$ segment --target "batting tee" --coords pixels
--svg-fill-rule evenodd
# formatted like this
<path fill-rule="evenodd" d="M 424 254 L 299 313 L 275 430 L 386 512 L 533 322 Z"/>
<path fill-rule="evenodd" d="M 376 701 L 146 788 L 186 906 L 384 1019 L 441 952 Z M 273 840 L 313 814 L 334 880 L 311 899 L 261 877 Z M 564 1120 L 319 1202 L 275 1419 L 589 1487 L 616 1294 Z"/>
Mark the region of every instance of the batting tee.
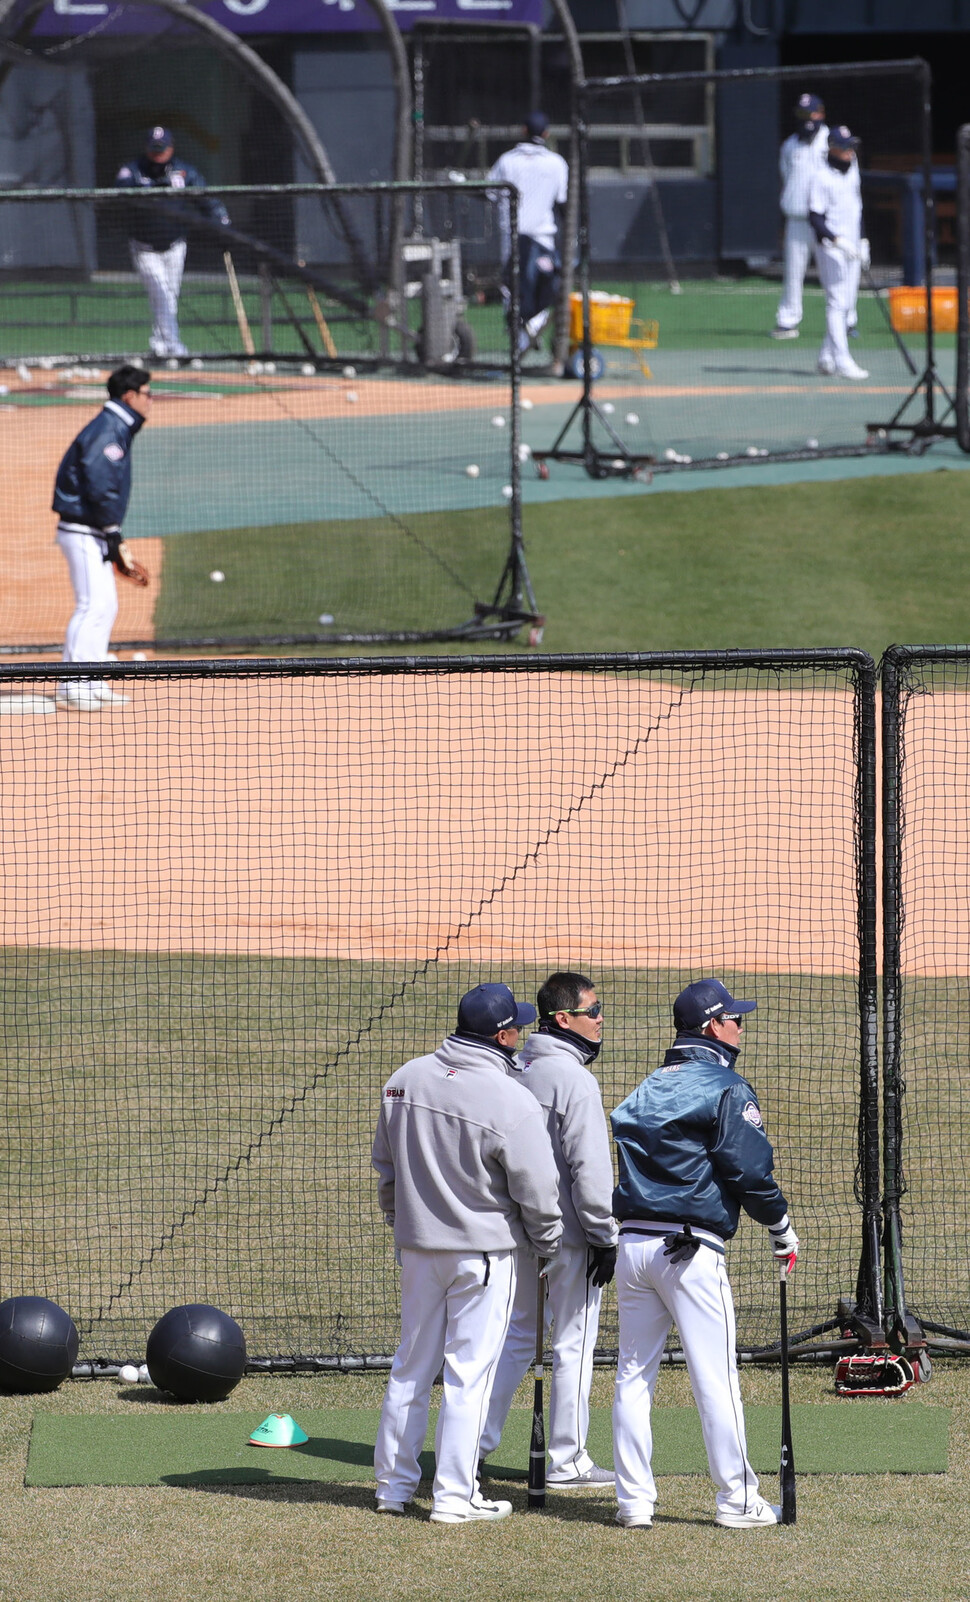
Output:
<path fill-rule="evenodd" d="M 875 1057 L 874 666 L 864 653 L 821 651 L 601 657 L 125 664 L 107 670 L 131 704 L 95 719 L 54 709 L 62 667 L 0 669 L 0 852 L 7 1156 L 0 1182 L 0 1243 L 5 1293 L 48 1294 L 75 1317 L 89 1365 L 138 1355 L 151 1325 L 172 1304 L 205 1300 L 239 1318 L 255 1359 L 284 1365 L 349 1366 L 385 1361 L 398 1341 L 398 1308 L 392 1244 L 378 1211 L 369 1151 L 384 1081 L 404 1060 L 433 1048 L 454 1026 L 458 996 L 481 980 L 503 979 L 527 997 L 552 969 L 577 968 L 592 975 L 606 1006 L 605 1048 L 595 1067 L 609 1111 L 659 1062 L 671 1032 L 671 999 L 690 979 L 713 973 L 758 1005 L 741 1064 L 758 1090 L 782 1185 L 807 1252 L 791 1287 L 793 1339 L 809 1346 L 839 1336 L 838 1298 L 880 1314 L 878 1088 Z M 776 1282 L 763 1229 L 747 1225 L 729 1251 L 742 1350 L 769 1350 L 777 1339 Z M 615 1303 L 606 1295 L 601 1349 L 617 1346 Z"/>

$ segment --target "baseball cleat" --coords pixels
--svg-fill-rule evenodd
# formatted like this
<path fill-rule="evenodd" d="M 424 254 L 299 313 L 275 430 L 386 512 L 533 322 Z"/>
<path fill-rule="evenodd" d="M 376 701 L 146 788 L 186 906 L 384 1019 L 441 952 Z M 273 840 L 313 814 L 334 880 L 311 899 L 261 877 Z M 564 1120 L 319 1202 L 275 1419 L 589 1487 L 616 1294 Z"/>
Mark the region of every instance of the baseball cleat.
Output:
<path fill-rule="evenodd" d="M 790 340 L 799 338 L 799 330 L 796 328 L 787 328 L 775 327 L 770 332 L 770 337 L 777 340 Z"/>
<path fill-rule="evenodd" d="M 130 697 L 115 691 L 106 683 L 91 682 L 90 691 L 103 703 L 117 706 L 129 704 Z"/>
<path fill-rule="evenodd" d="M 467 1510 L 459 1513 L 431 1511 L 430 1521 L 447 1524 L 461 1524 L 478 1521 L 496 1521 L 506 1519 L 512 1512 L 512 1504 L 508 1501 L 482 1501 L 470 1504 Z"/>
<path fill-rule="evenodd" d="M 378 1499 L 375 1508 L 376 1513 L 397 1516 L 403 1516 L 405 1512 L 405 1503 L 401 1501 L 385 1500 Z"/>
<path fill-rule="evenodd" d="M 781 1522 L 781 1506 L 759 1501 L 748 1512 L 736 1512 L 718 1509 L 715 1520 L 716 1524 L 724 1528 L 739 1529 L 775 1526 Z"/>
<path fill-rule="evenodd" d="M 623 1528 L 630 1529 L 647 1529 L 652 1528 L 653 1522 L 652 1514 L 648 1512 L 625 1514 L 618 1511 L 615 1516 L 615 1523 Z"/>
<path fill-rule="evenodd" d="M 88 712 L 103 712 L 110 706 L 90 683 L 68 683 L 59 685 L 55 693 L 56 704 L 69 710 Z"/>
<path fill-rule="evenodd" d="M 580 1488 L 603 1485 L 613 1485 L 615 1478 L 613 1471 L 601 1468 L 594 1464 L 584 1472 L 572 1472 L 562 1477 L 547 1476 L 547 1487 L 559 1489 Z"/>
<path fill-rule="evenodd" d="M 853 361 L 839 365 L 836 369 L 838 376 L 857 381 L 869 378 L 869 372 L 857 364 Z"/>

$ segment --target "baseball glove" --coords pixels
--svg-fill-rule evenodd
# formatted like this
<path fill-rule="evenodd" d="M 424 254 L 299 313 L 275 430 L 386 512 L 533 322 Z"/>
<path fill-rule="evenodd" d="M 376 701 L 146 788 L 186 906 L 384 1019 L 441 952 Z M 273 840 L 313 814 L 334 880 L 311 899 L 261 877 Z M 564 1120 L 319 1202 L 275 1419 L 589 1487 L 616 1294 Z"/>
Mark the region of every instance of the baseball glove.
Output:
<path fill-rule="evenodd" d="M 136 560 L 127 541 L 121 539 L 117 544 L 113 560 L 117 570 L 121 575 L 140 587 L 146 587 L 149 583 L 149 574 L 142 564 Z"/>
<path fill-rule="evenodd" d="M 912 1365 L 907 1358 L 887 1353 L 855 1354 L 839 1358 L 835 1374 L 835 1387 L 838 1394 L 849 1397 L 888 1396 L 901 1395 L 918 1381 Z"/>

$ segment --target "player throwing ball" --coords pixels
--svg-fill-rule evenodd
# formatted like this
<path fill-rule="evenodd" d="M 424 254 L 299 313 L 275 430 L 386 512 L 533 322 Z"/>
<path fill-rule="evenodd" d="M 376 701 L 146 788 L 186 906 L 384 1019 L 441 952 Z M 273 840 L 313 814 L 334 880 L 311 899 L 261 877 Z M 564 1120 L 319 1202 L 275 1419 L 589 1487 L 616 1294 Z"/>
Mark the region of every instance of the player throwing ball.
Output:
<path fill-rule="evenodd" d="M 753 1087 L 736 1072 L 744 1016 L 755 1009 L 754 1001 L 735 1001 L 718 979 L 703 979 L 688 986 L 674 1001 L 675 1042 L 663 1061 L 610 1116 L 620 1164 L 613 1209 L 620 1226 L 616 1275 L 619 1321 L 619 1353 L 613 1417 L 618 1523 L 627 1528 L 650 1528 L 656 1503 L 650 1411 L 666 1337 L 676 1321 L 700 1418 L 711 1475 L 717 1488 L 715 1523 L 733 1529 L 774 1526 L 782 1510 L 764 1500 L 748 1459 L 737 1369 L 734 1305 L 725 1265 L 725 1243 L 736 1233 L 742 1208 L 768 1229 L 773 1256 L 794 1262 L 799 1243 L 789 1221 L 786 1200 L 772 1176 L 773 1157 Z"/>
<path fill-rule="evenodd" d="M 818 358 L 818 371 L 825 376 L 835 375 L 859 381 L 870 375 L 850 357 L 847 332 L 856 319 L 856 306 L 861 268 L 869 266 L 869 242 L 862 237 L 862 209 L 860 176 L 856 152 L 859 142 L 845 125 L 830 130 L 826 165 L 814 175 L 809 194 L 809 219 L 818 242 L 817 264 L 826 299 L 826 333 Z"/>

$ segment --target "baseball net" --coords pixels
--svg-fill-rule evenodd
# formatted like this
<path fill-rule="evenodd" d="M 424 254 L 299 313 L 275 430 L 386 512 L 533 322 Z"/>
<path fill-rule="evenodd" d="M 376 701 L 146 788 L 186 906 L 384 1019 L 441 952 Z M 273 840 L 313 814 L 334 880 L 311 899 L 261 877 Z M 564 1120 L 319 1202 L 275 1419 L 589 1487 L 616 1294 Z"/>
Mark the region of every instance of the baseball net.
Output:
<path fill-rule="evenodd" d="M 172 1304 L 216 1303 L 243 1323 L 251 1353 L 262 1360 L 349 1365 L 386 1358 L 398 1341 L 397 1291 L 390 1240 L 379 1216 L 369 1154 L 382 1083 L 399 1063 L 434 1046 L 453 1028 L 457 997 L 480 980 L 502 978 L 528 996 L 553 968 L 576 967 L 593 975 L 607 1008 L 606 1045 L 596 1068 L 609 1111 L 658 1063 L 670 1031 L 670 1000 L 688 980 L 711 972 L 759 1004 L 742 1063 L 759 1093 L 783 1186 L 806 1251 L 790 1289 L 793 1337 L 832 1329 L 838 1296 L 855 1294 L 872 1313 L 879 1299 L 874 1011 L 874 667 L 861 652 L 343 662 L 129 664 L 107 670 L 130 704 L 96 718 L 55 708 L 62 667 L 0 668 L 0 849 L 7 1159 L 0 1175 L 0 1242 L 5 1294 L 44 1293 L 64 1305 L 80 1326 L 85 1363 L 137 1357 L 152 1324 Z M 770 1348 L 777 1338 L 776 1279 L 763 1230 L 749 1223 L 729 1250 L 743 1350 Z M 118 851 L 118 818 L 137 819 L 137 850 Z M 601 1348 L 616 1348 L 615 1304 L 607 1294 Z"/>
<path fill-rule="evenodd" d="M 964 1156 L 970 1131 L 963 1042 L 968 1025 L 970 946 L 966 908 L 967 865 L 970 857 L 970 649 L 958 647 L 892 647 L 882 661 L 885 869 L 885 1008 L 884 1012 L 886 1284 L 887 1309 L 897 1321 L 914 1314 L 935 1345 L 970 1349 L 970 1281 L 965 1254 L 951 1250 L 952 1240 L 962 1238 L 970 1205 L 970 1189 Z"/>
<path fill-rule="evenodd" d="M 17 260 L 0 284 L 6 442 L 13 489 L 1 518 L 12 578 L 0 610 L 0 649 L 57 648 L 72 602 L 51 537 L 50 495 L 58 462 L 71 439 L 104 399 L 104 378 L 120 361 L 139 359 L 154 372 L 154 418 L 134 446 L 133 494 L 125 530 L 153 573 L 150 608 L 121 615 L 116 645 L 177 649 L 511 636 L 537 618 L 521 538 L 518 374 L 508 321 L 500 304 L 471 303 L 464 292 L 468 268 L 500 273 L 503 228 L 515 235 L 515 199 L 500 186 L 406 185 L 280 185 L 209 189 L 229 210 L 228 226 L 212 218 L 188 191 L 173 201 L 171 191 L 26 191 L 0 196 L 0 231 L 17 242 Z M 191 357 L 146 358 L 151 323 L 148 299 L 129 257 L 129 240 L 174 206 L 189 245 L 178 320 Z"/>
<path fill-rule="evenodd" d="M 597 477 L 649 466 L 653 473 L 925 448 L 940 435 L 924 426 L 940 410 L 930 324 L 919 288 L 933 269 L 926 246 L 932 187 L 928 68 L 919 60 L 728 71 L 699 71 L 588 78 L 577 88 L 581 162 L 580 284 L 574 301 L 570 364 L 579 377 L 590 368 L 584 401 L 544 456 L 547 461 L 580 464 Z M 799 337 L 785 341 L 770 338 L 782 292 L 779 144 L 794 128 L 792 113 L 797 94 L 807 89 L 824 99 L 828 125 L 846 123 L 861 140 L 863 231 L 871 242 L 871 267 L 862 271 L 852 356 L 868 376 L 861 381 L 821 375 L 816 366 L 825 329 L 825 298 L 812 263 L 806 281 Z M 669 235 L 689 244 L 690 261 L 671 262 Z M 690 276 L 697 259 L 716 264 L 717 278 Z M 738 173 L 733 191 L 724 175 Z"/>

